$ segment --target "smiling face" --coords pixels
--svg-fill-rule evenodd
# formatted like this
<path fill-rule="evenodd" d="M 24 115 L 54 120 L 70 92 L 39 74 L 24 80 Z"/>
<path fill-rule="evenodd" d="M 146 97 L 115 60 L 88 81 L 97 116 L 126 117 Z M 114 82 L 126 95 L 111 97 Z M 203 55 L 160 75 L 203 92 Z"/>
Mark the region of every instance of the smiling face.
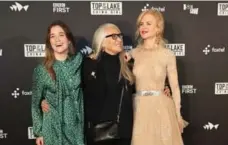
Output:
<path fill-rule="evenodd" d="M 139 24 L 139 32 L 142 39 L 147 39 L 156 37 L 156 33 L 158 32 L 157 22 L 156 18 L 153 15 L 149 14 L 145 14 L 142 18 Z"/>
<path fill-rule="evenodd" d="M 158 43 L 160 43 L 160 39 L 162 42 L 164 30 L 164 18 L 161 12 L 154 10 L 150 9 L 146 11 L 140 13 L 137 19 L 137 24 L 136 22 L 137 27 L 136 34 L 136 39 L 138 43 L 138 44 L 142 44 L 145 40 L 151 39 L 154 40 L 158 40 Z"/>
<path fill-rule="evenodd" d="M 113 55 L 114 55 L 122 51 L 123 49 L 123 36 L 120 31 L 120 30 L 114 27 L 109 27 L 105 28 L 105 30 L 106 36 L 103 41 L 102 46 L 105 52 L 110 54 Z"/>
<path fill-rule="evenodd" d="M 68 53 L 69 50 L 68 50 L 70 42 L 67 37 L 65 32 L 62 27 L 61 27 L 58 25 L 54 26 L 50 29 L 50 43 L 52 48 L 54 52 L 55 53 L 59 54 L 63 54 Z"/>

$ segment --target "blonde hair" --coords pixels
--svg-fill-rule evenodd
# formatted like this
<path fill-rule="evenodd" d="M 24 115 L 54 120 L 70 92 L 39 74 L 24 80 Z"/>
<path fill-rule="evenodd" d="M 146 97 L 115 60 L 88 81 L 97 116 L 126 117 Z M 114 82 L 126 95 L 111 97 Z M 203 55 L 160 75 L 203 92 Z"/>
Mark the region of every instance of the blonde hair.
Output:
<path fill-rule="evenodd" d="M 120 31 L 120 29 L 114 24 L 110 23 L 106 23 L 101 25 L 100 25 L 96 31 L 95 32 L 93 36 L 92 47 L 93 51 L 89 58 L 91 58 L 97 60 L 100 55 L 102 50 L 104 49 L 102 45 L 105 38 L 107 34 L 106 28 L 113 28 Z M 130 84 L 133 84 L 135 79 L 134 80 L 134 76 L 130 70 L 128 66 L 128 64 L 125 60 L 125 54 L 123 50 L 119 55 L 120 63 L 120 70 L 121 76 L 122 76 L 130 82 Z"/>
<path fill-rule="evenodd" d="M 154 16 L 156 20 L 158 31 L 156 34 L 157 43 L 159 46 L 163 46 L 164 47 L 167 42 L 168 41 L 163 38 L 164 33 L 164 29 L 165 25 L 164 18 L 161 12 L 158 11 L 153 9 L 149 9 L 149 10 L 144 11 L 140 13 L 137 19 L 137 20 L 136 24 L 137 28 L 135 35 L 135 39 L 137 43 L 137 45 L 141 45 L 143 42 L 143 40 L 140 35 L 139 30 L 140 23 L 143 17 L 148 14 Z"/>

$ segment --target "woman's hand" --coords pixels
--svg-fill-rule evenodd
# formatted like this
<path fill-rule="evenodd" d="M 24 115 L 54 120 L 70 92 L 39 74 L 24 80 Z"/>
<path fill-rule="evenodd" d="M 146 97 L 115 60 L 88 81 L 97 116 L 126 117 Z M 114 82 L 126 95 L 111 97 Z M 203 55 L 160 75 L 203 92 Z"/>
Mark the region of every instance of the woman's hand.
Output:
<path fill-rule="evenodd" d="M 171 93 L 169 87 L 167 86 L 165 86 L 164 93 L 169 97 L 171 97 Z"/>
<path fill-rule="evenodd" d="M 42 100 L 41 105 L 42 111 L 46 113 L 49 111 L 49 106 L 47 101 L 46 100 Z"/>
<path fill-rule="evenodd" d="M 132 57 L 131 56 L 129 52 L 125 52 L 125 60 L 127 63 L 130 59 L 131 60 Z"/>
<path fill-rule="evenodd" d="M 44 145 L 44 142 L 43 137 L 40 137 L 36 138 L 36 145 Z"/>

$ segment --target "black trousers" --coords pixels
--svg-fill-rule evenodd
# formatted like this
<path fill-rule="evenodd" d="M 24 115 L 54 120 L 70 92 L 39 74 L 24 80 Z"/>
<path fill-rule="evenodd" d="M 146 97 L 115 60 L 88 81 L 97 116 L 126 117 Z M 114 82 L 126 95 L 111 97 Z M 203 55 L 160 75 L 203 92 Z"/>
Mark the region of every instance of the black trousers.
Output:
<path fill-rule="evenodd" d="M 115 140 L 105 141 L 99 142 L 93 143 L 95 142 L 89 141 L 87 143 L 87 145 L 131 145 L 131 139 L 129 138 L 130 139 L 124 138 L 122 139 Z"/>

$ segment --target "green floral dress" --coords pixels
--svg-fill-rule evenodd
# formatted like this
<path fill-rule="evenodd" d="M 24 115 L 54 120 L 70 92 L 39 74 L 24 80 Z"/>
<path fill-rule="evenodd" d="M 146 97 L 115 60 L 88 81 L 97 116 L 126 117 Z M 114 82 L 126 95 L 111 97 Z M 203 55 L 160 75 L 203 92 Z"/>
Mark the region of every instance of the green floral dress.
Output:
<path fill-rule="evenodd" d="M 84 115 L 83 100 L 82 89 L 80 88 L 81 78 L 81 72 L 82 54 L 78 53 L 76 55 L 70 57 L 64 61 L 55 61 L 53 67 L 56 74 L 56 80 L 53 80 L 43 65 L 38 65 L 34 70 L 33 76 L 32 105 L 32 112 L 33 128 L 35 136 L 44 136 L 44 145 L 84 145 Z M 49 110 L 47 113 L 43 113 L 41 109 L 41 100 L 46 99 L 49 105 Z"/>

